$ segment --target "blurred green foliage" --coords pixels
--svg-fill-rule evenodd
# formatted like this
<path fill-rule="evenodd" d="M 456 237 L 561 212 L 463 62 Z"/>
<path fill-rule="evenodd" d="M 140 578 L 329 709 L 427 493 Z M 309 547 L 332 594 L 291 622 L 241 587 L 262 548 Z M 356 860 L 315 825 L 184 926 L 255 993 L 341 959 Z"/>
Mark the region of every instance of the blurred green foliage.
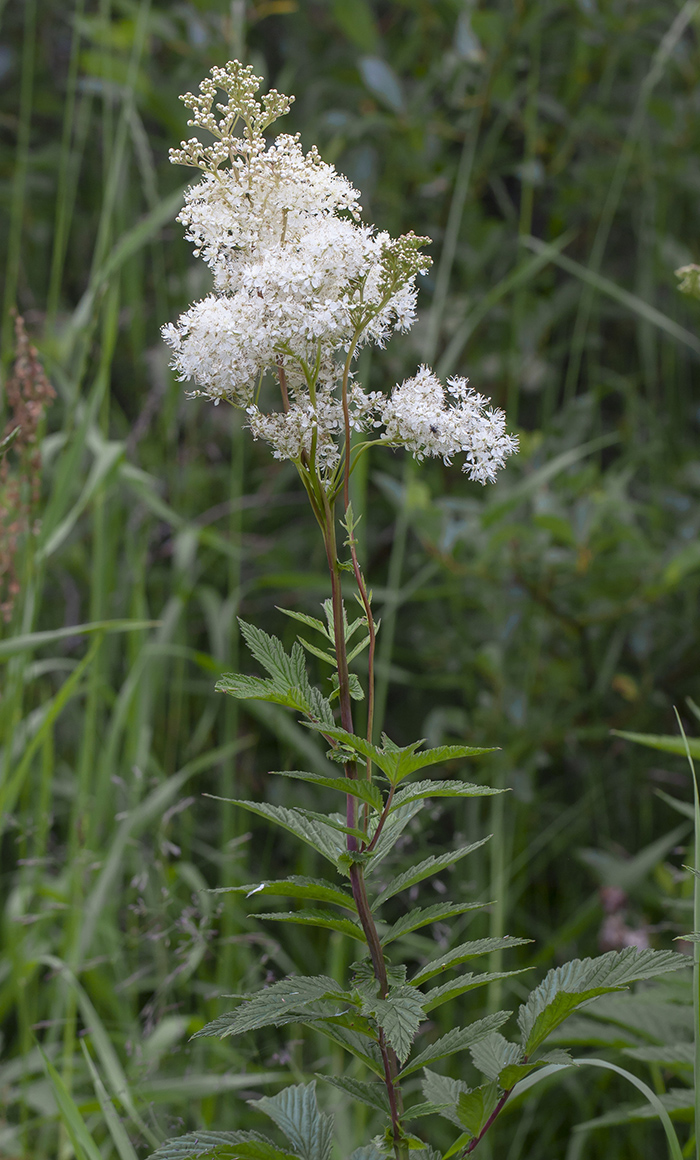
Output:
<path fill-rule="evenodd" d="M 421 320 L 410 336 L 360 363 L 359 374 L 384 391 L 424 360 L 492 395 L 522 432 L 522 453 L 495 487 L 483 491 L 440 464 L 416 466 L 388 453 L 371 459 L 353 497 L 380 616 L 379 700 L 392 736 L 502 746 L 469 773 L 513 788 L 505 800 L 434 813 L 434 846 L 493 829 L 495 840 L 469 863 L 463 896 L 499 899 L 476 933 L 534 935 L 536 966 L 595 951 L 605 918 L 600 857 L 625 858 L 658 840 L 658 857 L 630 881 L 620 917 L 661 947 L 679 930 L 684 836 L 663 847 L 679 819 L 654 791 L 690 796 L 681 760 L 654 760 L 609 734 L 611 729 L 670 733 L 673 705 L 698 698 L 698 304 L 678 294 L 673 270 L 698 258 L 700 5 L 658 0 L 386 0 L 152 0 L 24 0 L 0 5 L 0 242 L 5 273 L 0 360 L 6 374 L 12 362 L 11 306 L 21 310 L 59 396 L 47 416 L 41 532 L 22 546 L 23 589 L 0 650 L 16 636 L 126 618 L 142 627 L 39 641 L 29 650 L 0 653 L 3 822 L 1 1152 L 9 1157 L 70 1157 L 35 1044 L 38 1038 L 109 1156 L 103 1114 L 78 1042 L 84 1038 L 140 1154 L 182 1125 L 248 1126 L 243 1099 L 290 1065 L 297 1076 L 338 1066 L 319 1041 L 303 1055 L 294 1036 L 272 1036 L 263 1051 L 186 1038 L 222 1008 L 218 995 L 295 968 L 341 972 L 352 951 L 342 936 L 261 929 L 244 907 L 202 891 L 264 877 L 270 865 L 313 874 L 313 862 L 201 795 L 205 791 L 317 802 L 308 786 L 270 786 L 265 770 L 324 760 L 321 747 L 280 713 L 225 705 L 212 691 L 217 674 L 240 663 L 236 613 L 290 639 L 294 629 L 273 608 L 283 601 L 311 613 L 327 593 L 322 557 L 291 470 L 270 461 L 228 412 L 188 400 L 169 374 L 158 328 L 208 289 L 173 218 L 188 174 L 167 164 L 167 149 L 188 132 L 178 94 L 195 87 L 212 65 L 242 55 L 273 85 L 298 97 L 286 124 L 361 187 L 367 218 L 383 229 L 431 234 L 434 268 L 423 284 Z M 505 1117 L 492 1148 L 509 1159 L 580 1155 L 571 1125 L 606 1114 L 623 1097 L 611 1077 L 576 1079 L 534 1100 L 526 1118 Z M 629 1160 L 658 1155 L 659 1131 L 647 1123 L 586 1134 L 586 1156 Z M 348 1140 L 355 1129 L 339 1096 L 335 1111 Z M 533 963 L 526 950 L 507 967 Z"/>

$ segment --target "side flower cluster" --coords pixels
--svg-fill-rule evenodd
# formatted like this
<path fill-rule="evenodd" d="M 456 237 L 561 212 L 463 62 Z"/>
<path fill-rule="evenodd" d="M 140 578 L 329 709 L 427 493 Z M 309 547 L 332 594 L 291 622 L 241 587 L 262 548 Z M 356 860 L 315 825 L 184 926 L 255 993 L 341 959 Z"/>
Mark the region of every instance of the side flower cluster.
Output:
<path fill-rule="evenodd" d="M 184 312 L 176 324 L 163 327 L 163 337 L 173 350 L 172 364 L 180 379 L 194 383 L 193 395 L 205 395 L 217 404 L 223 399 L 246 410 L 252 435 L 270 442 L 275 457 L 307 462 L 325 478 L 339 466 L 345 422 L 341 396 L 344 383 L 351 429 L 364 430 L 387 427 L 380 441 L 407 447 L 418 456 L 440 454 L 447 462 L 458 450 L 466 453 L 465 469 L 475 478 L 489 479 L 516 443 L 504 433 L 503 422 L 472 392 L 460 395 L 453 379 L 447 387 L 455 402 L 446 408 L 442 386 L 426 368 L 396 390 L 389 401 L 379 393 L 366 394 L 350 381 L 349 366 L 363 344 L 384 345 L 394 331 L 406 332 L 416 319 L 416 277 L 428 269 L 431 261 L 420 250 L 429 240 L 410 233 L 395 239 L 360 222 L 359 192 L 312 148 L 304 154 L 298 136 L 280 135 L 268 144 L 263 132 L 290 108 L 292 99 L 272 90 L 259 100 L 255 95 L 262 81 L 237 61 L 216 69 L 199 85 L 199 94 L 181 98 L 193 113 L 189 124 L 212 134 L 215 144 L 206 147 L 195 137 L 171 152 L 171 161 L 196 167 L 204 176 L 188 192 L 179 218 L 195 251 L 213 272 L 213 292 Z M 279 379 L 279 409 L 262 411 L 266 379 Z M 489 430 L 500 431 L 498 446 L 488 444 Z M 214 104 L 221 90 L 228 95 L 228 102 Z M 427 407 L 443 408 L 426 420 Z"/>

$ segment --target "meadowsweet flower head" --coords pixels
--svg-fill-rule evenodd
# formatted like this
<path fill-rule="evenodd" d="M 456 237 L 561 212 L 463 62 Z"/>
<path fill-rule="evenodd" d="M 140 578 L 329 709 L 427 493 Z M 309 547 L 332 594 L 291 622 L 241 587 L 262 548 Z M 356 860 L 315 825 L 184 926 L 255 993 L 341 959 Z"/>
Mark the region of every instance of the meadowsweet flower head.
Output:
<path fill-rule="evenodd" d="M 492 482 L 507 458 L 518 449 L 518 439 L 506 432 L 506 416 L 502 410 L 492 408 L 484 397 L 469 387 L 467 379 L 458 377 L 447 379 L 447 390 L 429 367 L 423 365 L 416 375 L 395 387 L 382 412 L 386 443 L 407 447 L 419 461 L 427 456 L 439 456 L 448 465 L 457 454 L 464 453 L 462 469 L 471 479 L 483 483 Z"/>
<path fill-rule="evenodd" d="M 162 331 L 173 352 L 172 365 L 180 378 L 194 384 L 191 393 L 245 408 L 252 437 L 268 441 L 276 458 L 308 464 L 327 480 L 337 468 L 346 431 L 387 428 L 380 441 L 410 449 L 416 456 L 465 454 L 464 471 L 485 483 L 517 446 L 505 432 L 503 412 L 493 410 L 460 379 L 448 380 L 447 393 L 427 367 L 395 389 L 390 399 L 377 392 L 366 394 L 352 380 L 351 363 L 364 344 L 384 346 L 394 332 L 407 332 L 416 318 L 417 276 L 427 271 L 431 261 L 421 251 L 429 239 L 409 233 L 396 239 L 361 222 L 359 192 L 312 148 L 304 153 L 298 135 L 281 134 L 268 143 L 264 135 L 274 121 L 288 112 L 293 100 L 273 90 L 258 100 L 261 79 L 237 61 L 212 70 L 195 95 L 188 93 L 182 99 L 192 113 L 189 124 L 214 136 L 214 143 L 206 146 L 194 137 L 171 152 L 171 161 L 199 169 L 202 179 L 188 190 L 179 218 L 194 249 L 212 271 L 213 291 Z M 279 406 L 271 411 L 263 410 L 264 383 L 279 377 Z M 228 99 L 216 103 L 219 91 Z"/>

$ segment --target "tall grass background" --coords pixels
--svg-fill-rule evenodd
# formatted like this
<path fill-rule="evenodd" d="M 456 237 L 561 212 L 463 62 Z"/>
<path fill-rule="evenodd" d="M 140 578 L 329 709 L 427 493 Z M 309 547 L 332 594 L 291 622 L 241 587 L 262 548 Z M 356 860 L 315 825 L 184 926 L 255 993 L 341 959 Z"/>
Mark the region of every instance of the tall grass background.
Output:
<path fill-rule="evenodd" d="M 296 101 L 287 125 L 360 186 L 368 219 L 385 229 L 430 234 L 435 265 L 422 290 L 420 321 L 411 335 L 359 363 L 366 382 L 386 390 L 425 360 L 490 394 L 521 432 L 522 453 L 496 486 L 483 491 L 437 463 L 418 467 L 396 455 L 370 458 L 353 498 L 381 622 L 377 721 L 400 743 L 415 735 L 502 747 L 472 773 L 513 789 L 509 795 L 433 816 L 432 842 L 491 831 L 495 838 L 451 889 L 496 901 L 486 918 L 460 919 L 475 933 L 530 935 L 537 943 L 506 963 L 540 969 L 599 949 L 607 886 L 625 887 L 619 921 L 661 947 L 690 926 L 689 827 L 657 792 L 690 800 L 690 781 L 680 758 L 651 756 L 611 735 L 611 729 L 671 733 L 674 706 L 698 698 L 699 492 L 698 305 L 677 294 L 673 269 L 699 257 L 700 4 L 625 0 L 390 0 L 232 0 L 69 0 L 0 3 L 0 192 L 4 277 L 0 361 L 5 379 L 13 360 L 12 306 L 21 310 L 57 393 L 44 431 L 41 530 L 21 546 L 21 593 L 0 641 L 0 770 L 2 909 L 0 976 L 0 1153 L 9 1158 L 66 1159 L 79 1152 L 60 1123 L 42 1052 L 77 1105 L 103 1156 L 134 1160 L 182 1125 L 248 1126 L 248 1098 L 290 1073 L 301 1077 L 339 1065 L 314 1039 L 304 1052 L 295 1034 L 235 1044 L 188 1038 L 222 1009 L 221 995 L 246 990 L 262 978 L 311 967 L 337 976 L 352 955 L 347 939 L 257 924 L 242 896 L 206 890 L 258 881 L 280 869 L 313 874 L 312 861 L 201 795 L 295 797 L 319 808 L 305 785 L 271 786 L 266 769 L 324 765 L 323 747 L 274 706 L 232 706 L 212 692 L 216 676 L 241 664 L 237 614 L 291 639 L 291 626 L 274 609 L 282 600 L 309 612 L 327 595 L 323 561 L 293 472 L 251 442 L 234 412 L 187 400 L 168 368 L 158 329 L 209 287 L 174 221 L 188 174 L 167 164 L 167 148 L 188 133 L 178 94 L 194 87 L 211 66 L 239 56 Z M 505 1116 L 483 1158 L 654 1158 L 663 1141 L 654 1123 L 571 1132 L 628 1097 L 609 1074 L 541 1086 L 523 1118 Z M 517 979 L 508 994 L 493 985 L 489 1007 L 518 999 Z M 337 1102 L 344 1140 L 362 1129 Z M 663 1093 L 669 1076 L 651 1064 L 655 1089 Z"/>

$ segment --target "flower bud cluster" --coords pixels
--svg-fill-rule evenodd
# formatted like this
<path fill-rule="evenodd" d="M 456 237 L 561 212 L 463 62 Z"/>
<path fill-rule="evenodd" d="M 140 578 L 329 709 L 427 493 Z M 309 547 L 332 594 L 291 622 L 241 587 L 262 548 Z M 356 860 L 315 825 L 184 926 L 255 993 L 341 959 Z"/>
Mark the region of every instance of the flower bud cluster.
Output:
<path fill-rule="evenodd" d="M 205 146 L 195 137 L 171 152 L 171 160 L 201 169 L 202 179 L 188 190 L 179 218 L 195 251 L 213 272 L 213 291 L 162 330 L 179 377 L 194 382 L 193 395 L 205 395 L 217 403 L 223 399 L 246 410 L 252 435 L 270 442 L 275 457 L 310 462 L 325 478 L 337 468 L 345 426 L 339 383 L 350 381 L 349 363 L 365 343 L 383 346 L 394 331 L 406 332 L 416 319 L 416 276 L 427 271 L 431 261 L 421 251 L 429 239 L 410 234 L 395 239 L 360 222 L 359 192 L 312 148 L 304 154 L 298 136 L 281 134 L 268 144 L 263 133 L 290 108 L 292 99 L 272 90 L 259 101 L 256 94 L 261 82 L 250 67 L 235 61 L 213 71 L 199 86 L 199 94 L 181 98 L 193 113 L 189 124 L 212 134 L 215 143 Z M 498 412 L 489 411 L 481 397 L 455 386 L 465 380 L 451 380 L 447 388 L 454 401 L 446 405 L 443 389 L 433 374 L 422 367 L 417 376 L 396 388 L 390 399 L 351 384 L 346 396 L 350 427 L 360 431 L 387 426 L 381 441 L 409 448 L 416 456 L 441 455 L 446 462 L 460 450 L 468 456 L 465 467 L 474 478 L 489 479 L 515 447 Z M 260 391 L 267 372 L 280 378 L 282 409 L 267 413 L 260 408 Z M 215 103 L 219 90 L 227 94 L 226 103 Z M 489 437 L 498 441 L 489 451 Z"/>

